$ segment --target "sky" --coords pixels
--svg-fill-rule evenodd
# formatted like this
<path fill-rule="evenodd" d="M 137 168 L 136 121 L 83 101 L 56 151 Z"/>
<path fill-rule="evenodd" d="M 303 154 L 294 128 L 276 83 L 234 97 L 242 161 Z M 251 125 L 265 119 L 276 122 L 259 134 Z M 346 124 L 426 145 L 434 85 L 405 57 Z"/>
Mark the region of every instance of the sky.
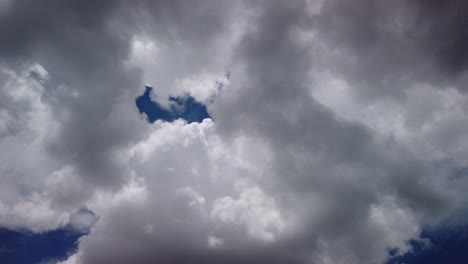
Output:
<path fill-rule="evenodd" d="M 242 0 L 158 1 L 0 0 L 0 231 L 0 263 L 78 264 L 119 263 L 374 264 L 467 263 L 468 231 L 468 114 L 468 18 L 468 1 L 458 0 L 355 0 Z"/>
<path fill-rule="evenodd" d="M 148 122 L 153 123 L 158 120 L 162 120 L 170 122 L 179 119 L 184 119 L 188 123 L 196 122 L 201 123 L 206 118 L 210 118 L 205 105 L 196 101 L 192 96 L 187 95 L 180 97 L 169 97 L 170 104 L 169 108 L 161 106 L 158 102 L 151 99 L 152 87 L 146 85 L 144 94 L 139 96 L 135 99 L 136 106 L 141 114 L 145 114 Z"/>

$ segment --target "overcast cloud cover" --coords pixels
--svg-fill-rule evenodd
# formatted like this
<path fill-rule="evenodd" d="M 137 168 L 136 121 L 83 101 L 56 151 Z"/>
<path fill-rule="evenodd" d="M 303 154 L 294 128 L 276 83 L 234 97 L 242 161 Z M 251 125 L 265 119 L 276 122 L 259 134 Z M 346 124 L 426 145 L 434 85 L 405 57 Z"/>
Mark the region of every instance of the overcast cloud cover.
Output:
<path fill-rule="evenodd" d="M 78 230 L 90 230 L 89 234 L 80 238 L 78 250 L 59 263 L 314 263 L 321 264 L 386 263 L 391 248 L 402 254 L 411 250 L 408 240 L 419 240 L 422 228 L 467 224 L 468 154 L 468 2 L 463 0 L 433 1 L 386 0 L 232 1 L 158 1 L 0 0 L 0 227 L 40 233 L 71 225 Z M 144 93 L 146 84 L 153 85 L 152 99 L 169 109 L 172 104 L 168 97 L 189 96 L 206 105 L 210 118 L 189 124 L 184 120 L 148 122 L 135 105 L 135 98 Z"/>

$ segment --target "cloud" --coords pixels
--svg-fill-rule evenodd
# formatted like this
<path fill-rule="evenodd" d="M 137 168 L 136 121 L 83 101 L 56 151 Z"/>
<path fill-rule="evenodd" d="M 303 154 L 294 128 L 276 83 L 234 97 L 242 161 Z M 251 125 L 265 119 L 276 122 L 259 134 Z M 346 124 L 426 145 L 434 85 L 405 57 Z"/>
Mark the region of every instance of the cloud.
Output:
<path fill-rule="evenodd" d="M 95 4 L 72 1 L 64 2 L 51 0 L 44 3 L 17 1 L 0 4 L 0 33 L 5 41 L 0 44 L 0 148 L 2 159 L 0 163 L 0 226 L 42 232 L 70 225 L 90 233 L 79 239 L 78 250 L 62 263 L 133 263 L 138 262 L 195 263 L 384 263 L 388 258 L 390 248 L 402 253 L 412 250 L 407 241 L 418 238 L 425 225 L 438 225 L 450 219 L 462 224 L 466 213 L 466 150 L 466 59 L 461 48 L 466 41 L 461 12 L 466 6 L 461 0 L 436 3 L 398 1 L 390 6 L 383 2 L 364 0 L 351 4 L 340 0 L 287 2 L 282 1 L 234 2 L 209 0 L 194 4 L 177 1 L 105 1 Z M 145 93 L 150 108 L 169 109 L 176 104 L 193 114 L 185 103 L 200 102 L 207 112 L 183 119 L 168 118 L 149 123 L 141 117 L 135 103 L 146 83 L 153 83 L 155 96 Z"/>
<path fill-rule="evenodd" d="M 218 198 L 213 202 L 213 207 L 211 213 L 212 217 L 223 223 L 230 225 L 242 225 L 246 226 L 248 234 L 253 238 L 266 241 L 274 241 L 277 234 L 281 232 L 284 226 L 284 220 L 277 209 L 272 198 L 265 195 L 262 190 L 255 186 L 251 187 L 249 186 L 242 190 L 237 200 L 229 196 Z M 242 181 L 237 185 L 245 185 Z"/>

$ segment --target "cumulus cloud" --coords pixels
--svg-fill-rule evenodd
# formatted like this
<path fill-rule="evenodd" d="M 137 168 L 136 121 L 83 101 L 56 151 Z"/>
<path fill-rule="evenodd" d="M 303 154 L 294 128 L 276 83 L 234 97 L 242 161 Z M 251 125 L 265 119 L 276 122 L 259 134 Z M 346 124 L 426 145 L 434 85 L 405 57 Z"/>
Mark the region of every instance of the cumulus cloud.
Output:
<path fill-rule="evenodd" d="M 464 223 L 466 216 L 466 132 L 466 43 L 468 39 L 463 12 L 468 6 L 462 1 L 386 1 L 362 0 L 351 3 L 341 0 L 307 1 L 202 1 L 196 4 L 182 1 L 105 1 L 94 3 L 49 0 L 41 3 L 21 0 L 0 2 L 0 71 L 0 227 L 42 232 L 68 226 L 90 233 L 79 239 L 77 251 L 62 263 L 384 263 L 393 249 L 402 254 L 411 250 L 408 240 L 419 239 L 424 226 L 450 222 Z M 165 108 L 170 106 L 170 97 L 191 96 L 206 105 L 210 118 L 190 123 L 182 119 L 148 122 L 134 102 L 144 89 L 145 84 L 151 84 L 156 95 L 150 99 Z"/>

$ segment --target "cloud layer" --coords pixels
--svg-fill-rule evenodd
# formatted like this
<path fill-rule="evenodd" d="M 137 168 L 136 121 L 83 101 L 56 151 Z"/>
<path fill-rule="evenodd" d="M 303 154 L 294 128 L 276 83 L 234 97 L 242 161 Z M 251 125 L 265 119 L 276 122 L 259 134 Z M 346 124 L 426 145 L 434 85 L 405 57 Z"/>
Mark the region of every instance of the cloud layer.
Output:
<path fill-rule="evenodd" d="M 419 239 L 424 226 L 466 224 L 467 150 L 467 62 L 468 22 L 463 15 L 468 6 L 464 1 L 385 1 L 363 0 L 351 3 L 341 0 L 307 1 L 202 1 L 195 3 L 180 1 L 102 1 L 98 3 L 47 0 L 42 2 L 5 0 L 0 4 L 0 73 L 0 227 L 44 232 L 71 225 L 80 230 L 90 228 L 90 233 L 79 240 L 78 250 L 61 263 L 385 263 L 392 248 L 400 255 L 412 249 L 408 240 Z M 206 105 L 210 118 L 189 123 L 182 119 L 148 123 L 134 103 L 147 84 L 151 84 L 157 97 L 150 98 L 161 108 L 171 109 L 171 99 L 187 96 Z M 98 220 L 82 215 L 87 210 L 92 211 Z"/>

